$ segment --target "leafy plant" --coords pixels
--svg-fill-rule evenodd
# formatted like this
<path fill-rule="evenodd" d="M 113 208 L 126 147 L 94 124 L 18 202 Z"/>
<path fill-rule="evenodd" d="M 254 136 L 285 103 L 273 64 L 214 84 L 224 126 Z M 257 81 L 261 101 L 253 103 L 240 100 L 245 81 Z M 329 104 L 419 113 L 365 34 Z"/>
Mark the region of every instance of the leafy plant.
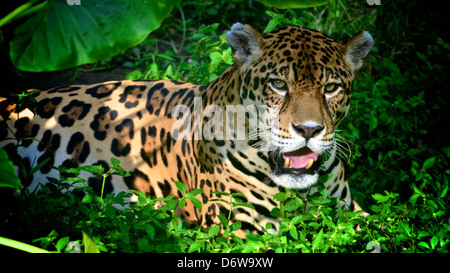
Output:
<path fill-rule="evenodd" d="M 171 11 L 174 6 L 180 2 L 179 0 L 159 1 L 102 1 L 101 6 L 96 2 L 90 1 L 84 1 L 79 5 L 70 5 L 68 0 L 47 0 L 34 7 L 39 7 L 32 10 L 34 14 L 26 21 L 15 29 L 13 38 L 10 44 L 11 49 L 10 54 L 12 62 L 18 69 L 35 72 L 42 71 L 51 71 L 65 69 L 96 61 L 113 56 L 130 47 L 138 44 L 144 40 L 150 32 L 158 28 L 163 20 Z M 11 13 L 15 16 L 8 16 L 2 23 L 4 24 L 26 11 L 29 16 L 29 11 L 37 1 L 30 0 Z"/>
<path fill-rule="evenodd" d="M 0 173 L 2 174 L 0 178 L 0 187 L 9 187 L 15 189 L 19 189 L 21 183 L 15 172 L 13 163 L 9 159 L 7 154 L 4 150 L 4 149 L 0 147 Z"/>
<path fill-rule="evenodd" d="M 190 55 L 181 59 L 178 65 L 172 62 L 168 65 L 167 61 L 174 61 L 177 53 L 169 50 L 166 54 L 157 54 L 150 52 L 144 55 L 144 59 L 150 59 L 152 62 L 148 64 L 148 68 L 143 73 L 139 68 L 127 75 L 127 79 L 161 79 L 182 80 L 205 84 L 215 79 L 219 75 L 225 71 L 228 66 L 234 63 L 231 48 L 226 42 L 225 33 L 218 37 L 217 30 L 220 25 L 216 23 L 208 26 L 200 26 L 188 39 L 197 42 L 188 45 L 185 49 Z"/>
<path fill-rule="evenodd" d="M 124 54 L 133 55 L 125 65 L 136 70 L 128 76 L 134 79 L 171 79 L 207 83 L 225 70 L 232 62 L 232 56 L 223 34 L 228 22 L 240 21 L 234 10 L 245 11 L 242 16 L 266 31 L 283 24 L 296 24 L 318 29 L 342 41 L 361 30 L 369 30 L 375 38 L 374 50 L 355 80 L 349 117 L 341 124 L 337 134 L 348 143 L 352 151 L 347 172 L 353 196 L 370 215 L 364 218 L 359 212 L 343 211 L 336 205 L 340 200 L 328 197 L 322 183 L 331 177 L 324 176 L 318 186 L 318 190 L 305 196 L 288 190 L 276 194 L 273 199 L 280 204 L 270 213 L 280 220 L 277 233 L 271 223 L 264 226 L 260 234 L 247 233 L 244 240 L 234 234 L 243 227 L 241 223 L 232 219 L 231 209 L 250 205 L 242 201 L 242 194 L 214 192 L 218 196 L 210 202 L 220 202 L 230 213 L 218 216 L 219 223 L 208 228 L 194 227 L 182 221 L 175 212 L 190 202 L 197 208 L 203 206 L 197 197 L 201 190 L 188 191 L 182 183 L 174 182 L 182 197 L 151 198 L 140 192 L 133 192 L 138 198 L 137 203 L 127 205 L 131 193 L 106 194 L 92 190 L 83 176 L 86 171 L 102 176 L 104 186 L 108 175 L 127 175 L 113 158 L 110 169 L 103 166 L 82 166 L 68 170 L 56 165 L 63 175 L 58 179 L 50 178 L 49 183 L 32 193 L 24 189 L 11 210 L 1 211 L 2 237 L 0 243 L 25 250 L 28 246 L 4 238 L 23 238 L 24 242 L 37 245 L 54 252 L 69 252 L 73 250 L 81 252 L 151 252 L 254 253 L 267 252 L 356 253 L 377 252 L 448 253 L 450 236 L 449 185 L 450 169 L 449 165 L 450 149 L 446 133 L 441 133 L 448 107 L 444 97 L 446 93 L 450 46 L 444 35 L 438 36 L 429 31 L 409 31 L 411 27 L 427 29 L 425 21 L 401 16 L 402 12 L 420 4 L 406 1 L 383 3 L 381 7 L 366 7 L 354 2 L 338 0 L 329 5 L 303 10 L 266 9 L 267 16 L 244 17 L 260 9 L 252 8 L 245 2 L 184 2 L 175 10 L 176 14 L 138 48 L 128 50 Z M 34 101 L 24 93 L 18 96 L 20 106 L 32 108 Z M 9 166 L 4 170 L 11 174 L 12 168 L 5 156 L 0 158 Z M 37 164 L 31 171 L 37 171 L 43 165 Z M 229 12 L 218 12 L 219 8 Z"/>
<path fill-rule="evenodd" d="M 264 0 L 257 0 L 257 1 L 262 3 L 267 6 L 274 7 L 282 9 L 289 9 L 308 8 L 317 6 L 324 5 L 331 3 L 333 1 L 327 0 L 304 0 L 300 1 L 290 0 L 289 1 L 283 0 L 272 1 Z"/>

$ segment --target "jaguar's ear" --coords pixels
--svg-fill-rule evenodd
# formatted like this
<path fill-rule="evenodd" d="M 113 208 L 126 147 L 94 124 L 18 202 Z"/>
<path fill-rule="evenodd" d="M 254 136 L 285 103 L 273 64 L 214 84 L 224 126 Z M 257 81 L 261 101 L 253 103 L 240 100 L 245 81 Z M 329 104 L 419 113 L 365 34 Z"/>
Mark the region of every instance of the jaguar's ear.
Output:
<path fill-rule="evenodd" d="M 354 71 L 360 69 L 363 63 L 363 60 L 371 50 L 373 45 L 373 38 L 368 32 L 364 31 L 357 34 L 344 44 L 344 50 L 348 63 L 352 66 Z"/>
<path fill-rule="evenodd" d="M 264 41 L 260 34 L 249 25 L 244 25 L 240 23 L 236 23 L 232 26 L 231 31 L 226 34 L 226 38 L 233 50 L 235 59 L 240 66 L 244 66 L 249 63 L 256 58 L 261 54 L 261 50 L 264 45 Z"/>

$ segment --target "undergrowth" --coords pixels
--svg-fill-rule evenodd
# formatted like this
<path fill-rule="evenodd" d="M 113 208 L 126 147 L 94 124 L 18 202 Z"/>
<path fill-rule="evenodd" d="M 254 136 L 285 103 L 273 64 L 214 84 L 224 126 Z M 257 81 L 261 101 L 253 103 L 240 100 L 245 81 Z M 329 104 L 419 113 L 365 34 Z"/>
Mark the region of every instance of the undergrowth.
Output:
<path fill-rule="evenodd" d="M 84 166 L 72 169 L 60 169 L 62 176 L 33 192 L 23 190 L 8 211 L 2 210 L 1 220 L 2 236 L 11 237 L 53 252 L 260 252 L 441 252 L 448 253 L 450 236 L 449 182 L 450 170 L 449 164 L 450 148 L 447 137 L 438 131 L 447 102 L 438 98 L 445 94 L 450 54 L 449 40 L 435 33 L 420 40 L 415 47 L 410 46 L 406 33 L 425 28 L 426 22 L 405 17 L 402 10 L 407 1 L 396 4 L 383 2 L 383 6 L 361 11 L 361 5 L 344 1 L 335 1 L 331 6 L 293 11 L 267 10 L 253 3 L 255 13 L 265 12 L 266 16 L 247 15 L 259 29 L 267 31 L 283 24 L 296 24 L 318 29 L 339 40 L 344 40 L 362 29 L 370 31 L 375 39 L 375 46 L 364 67 L 355 80 L 349 116 L 337 132 L 349 161 L 347 173 L 353 196 L 369 214 L 366 218 L 358 212 L 343 211 L 335 205 L 339 200 L 328 198 L 322 183 L 330 177 L 323 177 L 318 185 L 318 191 L 304 199 L 294 191 L 279 192 L 273 199 L 280 204 L 270 214 L 281 219 L 278 234 L 270 233 L 271 225 L 264 226 L 262 235 L 248 234 L 244 240 L 234 234 L 241 228 L 241 222 L 231 220 L 231 215 L 219 215 L 220 224 L 212 226 L 207 230 L 183 223 L 174 212 L 178 206 L 183 207 L 188 199 L 198 208 L 202 205 L 196 196 L 202 193 L 201 188 L 188 193 L 182 183 L 175 184 L 183 194 L 182 198 L 167 197 L 155 199 L 138 192 L 138 203 L 126 205 L 130 193 L 110 194 L 98 197 L 92 189 L 84 185 L 83 172 L 97 173 L 105 177 L 112 175 L 127 175 L 117 159 L 111 159 L 111 167 L 107 173 L 101 166 Z M 221 1 L 215 4 L 205 1 L 201 4 L 188 3 L 173 12 L 172 23 L 163 24 L 162 28 L 139 46 L 118 56 L 125 66 L 135 69 L 127 77 L 131 79 L 160 79 L 185 80 L 198 83 L 207 83 L 222 73 L 233 61 L 231 49 L 225 41 L 224 30 L 232 23 L 240 20 L 233 17 L 232 9 L 243 9 L 240 3 Z M 229 207 L 250 206 L 239 193 L 220 193 L 223 198 L 210 202 L 225 202 Z M 20 243 L 0 238 L 0 242 L 23 249 Z M 420 8 L 420 4 L 410 4 L 407 9 Z M 388 19 L 399 14 L 395 25 Z M 216 17 L 220 8 L 224 18 Z M 306 202 L 312 206 L 309 210 L 305 210 Z M 176 33 L 179 39 L 169 38 Z"/>

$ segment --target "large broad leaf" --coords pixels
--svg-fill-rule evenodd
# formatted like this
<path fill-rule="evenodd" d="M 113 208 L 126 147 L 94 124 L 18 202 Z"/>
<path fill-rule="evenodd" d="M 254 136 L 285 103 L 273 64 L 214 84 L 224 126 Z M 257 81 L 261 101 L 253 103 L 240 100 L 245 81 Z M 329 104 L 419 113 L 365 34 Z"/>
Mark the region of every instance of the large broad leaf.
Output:
<path fill-rule="evenodd" d="M 267 6 L 273 7 L 281 9 L 292 9 L 303 8 L 307 8 L 324 5 L 328 4 L 332 2 L 332 0 L 255 0 Z"/>
<path fill-rule="evenodd" d="M 22 70 L 35 72 L 60 70 L 96 61 L 116 55 L 125 49 L 136 45 L 143 41 L 150 32 L 158 28 L 163 20 L 181 0 L 124 0 L 80 1 L 80 5 L 69 5 L 67 0 L 48 0 L 46 5 L 36 14 L 23 24 L 16 28 L 13 39 L 10 44 L 11 48 L 10 52 L 11 58 L 16 67 Z"/>
<path fill-rule="evenodd" d="M 8 155 L 4 149 L 0 147 L 0 187 L 9 187 L 15 189 L 19 189 L 21 183 L 19 179 L 16 175 L 13 163 L 8 159 Z"/>

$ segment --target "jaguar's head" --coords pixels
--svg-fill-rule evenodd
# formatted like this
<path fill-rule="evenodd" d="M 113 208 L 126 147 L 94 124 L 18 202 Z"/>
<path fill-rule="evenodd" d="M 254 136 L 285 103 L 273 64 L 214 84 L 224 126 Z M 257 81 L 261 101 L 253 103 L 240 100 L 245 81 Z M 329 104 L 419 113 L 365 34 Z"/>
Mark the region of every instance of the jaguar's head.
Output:
<path fill-rule="evenodd" d="M 270 130 L 260 132 L 268 145 L 270 163 L 274 182 L 282 187 L 304 189 L 317 182 L 319 176 L 318 171 L 325 159 L 336 152 L 335 128 L 345 116 L 348 111 L 355 72 L 361 67 L 363 60 L 372 48 L 373 40 L 369 33 L 361 32 L 346 42 L 342 44 L 317 31 L 296 26 L 291 26 L 277 29 L 263 36 L 249 26 L 236 23 L 227 34 L 227 39 L 233 50 L 241 78 L 240 97 L 243 106 L 251 104 L 264 105 L 276 112 L 263 117 Z"/>

